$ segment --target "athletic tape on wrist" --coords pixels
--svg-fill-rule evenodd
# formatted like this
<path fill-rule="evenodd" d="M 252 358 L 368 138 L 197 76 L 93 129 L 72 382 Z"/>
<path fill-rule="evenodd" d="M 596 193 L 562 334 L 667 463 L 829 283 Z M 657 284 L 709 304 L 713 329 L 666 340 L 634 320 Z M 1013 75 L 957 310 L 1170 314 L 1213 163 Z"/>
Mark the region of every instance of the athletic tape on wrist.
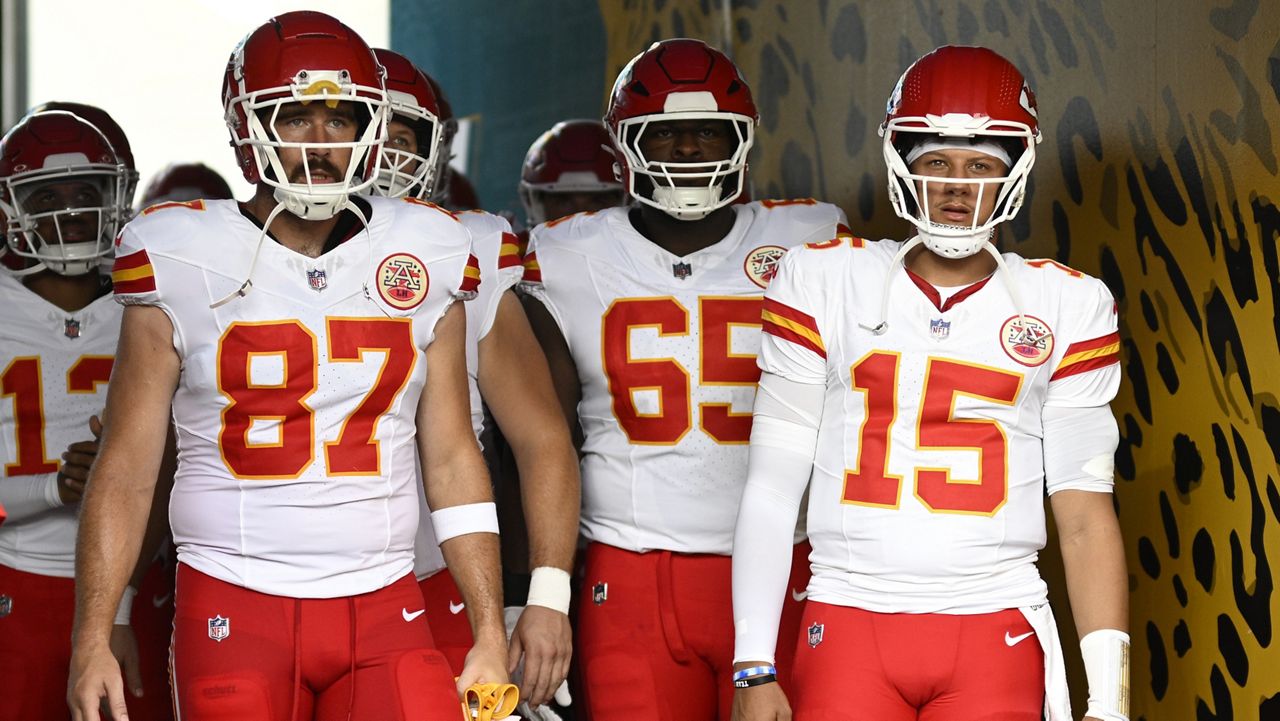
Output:
<path fill-rule="evenodd" d="M 116 611 L 114 622 L 115 625 L 129 625 L 131 622 L 131 612 L 133 601 L 138 591 L 129 585 L 124 590 Z"/>
<path fill-rule="evenodd" d="M 1129 707 L 1129 657 L 1130 639 L 1127 633 L 1112 629 L 1099 629 L 1084 636 L 1080 643 L 1088 684 L 1088 715 L 1107 721 L 1128 721 Z"/>
<path fill-rule="evenodd" d="M 551 609 L 567 615 L 569 611 L 571 595 L 570 575 L 565 571 L 557 567 L 539 566 L 532 571 L 526 606 L 535 605 Z"/>
<path fill-rule="evenodd" d="M 431 520 L 438 543 L 442 543 L 455 537 L 472 533 L 499 533 L 495 502 L 485 502 L 446 507 L 431 513 Z"/>

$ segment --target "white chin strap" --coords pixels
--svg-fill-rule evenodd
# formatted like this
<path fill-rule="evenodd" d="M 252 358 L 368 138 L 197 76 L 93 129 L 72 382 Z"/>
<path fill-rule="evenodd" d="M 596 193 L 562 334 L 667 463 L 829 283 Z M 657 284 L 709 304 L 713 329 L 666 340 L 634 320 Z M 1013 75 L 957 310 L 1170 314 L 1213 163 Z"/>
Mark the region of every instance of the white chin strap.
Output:
<path fill-rule="evenodd" d="M 273 197 L 289 212 L 303 220 L 315 221 L 326 220 L 335 216 L 350 204 L 350 194 L 327 196 L 317 196 L 301 193 L 277 186 L 274 190 Z"/>
<path fill-rule="evenodd" d="M 651 197 L 666 213 L 678 219 L 690 221 L 705 218 L 718 205 L 723 191 L 720 185 L 691 187 L 675 186 L 663 186 L 656 184 Z"/>
<path fill-rule="evenodd" d="M 969 257 L 979 252 L 990 243 L 994 234 L 994 228 L 986 230 L 972 230 L 968 228 L 928 222 L 918 233 L 922 243 L 931 251 L 940 256 L 953 259 Z"/>

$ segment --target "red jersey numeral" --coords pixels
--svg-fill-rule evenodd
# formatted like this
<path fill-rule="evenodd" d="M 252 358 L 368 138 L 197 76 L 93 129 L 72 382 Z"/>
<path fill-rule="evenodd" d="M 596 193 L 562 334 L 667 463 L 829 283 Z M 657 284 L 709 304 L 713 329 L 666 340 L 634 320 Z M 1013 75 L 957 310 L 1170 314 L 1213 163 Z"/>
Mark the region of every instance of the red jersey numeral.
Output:
<path fill-rule="evenodd" d="M 16 450 L 17 461 L 5 465 L 5 476 L 31 475 L 55 472 L 59 469 L 59 461 L 46 458 L 44 402 L 40 357 L 29 356 L 14 359 L 0 376 L 0 397 L 12 396 L 14 407 Z M 91 393 L 96 391 L 98 384 L 108 382 L 114 359 L 110 356 L 86 355 L 79 358 L 68 370 L 66 382 L 68 393 Z"/>
<path fill-rule="evenodd" d="M 315 460 L 314 412 L 306 401 L 317 390 L 318 370 L 317 338 L 297 320 L 266 323 L 232 323 L 220 341 L 218 351 L 218 389 L 230 401 L 223 411 L 219 445 L 226 466 L 237 478 L 256 479 L 297 478 Z M 326 322 L 329 362 L 362 362 L 367 352 L 383 353 L 383 361 L 374 385 L 344 422 L 336 440 L 324 442 L 326 469 L 329 476 L 380 474 L 380 446 L 374 438 L 378 423 L 400 396 L 416 364 L 417 353 L 409 319 L 327 318 Z M 252 364 L 260 356 L 278 356 L 281 373 L 277 383 L 254 382 Z M 257 423 L 274 423 L 276 437 L 269 441 L 250 441 L 250 432 Z"/>
<path fill-rule="evenodd" d="M 684 336 L 690 332 L 688 310 L 672 297 L 619 299 L 613 303 L 602 318 L 603 364 L 612 398 L 614 414 L 631 444 L 675 444 L 693 428 L 690 372 L 673 357 L 634 359 L 630 351 L 632 331 L 639 328 L 656 328 L 660 336 Z M 733 327 L 760 328 L 761 299 L 748 297 L 705 297 L 699 299 L 699 382 L 704 385 L 751 386 L 760 378 L 754 353 L 733 353 L 731 345 Z M 700 403 L 700 429 L 719 444 L 743 444 L 750 439 L 751 413 L 733 413 L 729 403 Z M 642 414 L 636 407 L 635 392 L 650 391 L 658 393 L 658 411 Z"/>
<path fill-rule="evenodd" d="M 1020 392 L 1023 376 L 1005 370 L 930 357 L 926 370 L 916 435 L 916 447 L 921 450 L 971 450 L 979 453 L 978 479 L 955 479 L 948 468 L 915 468 L 915 494 L 930 511 L 992 515 L 1004 505 L 1008 494 L 1007 438 L 1001 425 L 992 419 L 956 418 L 955 406 L 958 397 L 967 396 L 1005 405 L 1012 405 Z M 900 499 L 902 477 L 888 474 L 889 437 L 896 418 L 899 356 L 895 353 L 872 352 L 851 367 L 852 387 L 864 392 L 865 414 L 859 433 L 857 468 L 845 472 L 844 502 L 896 509 Z"/>

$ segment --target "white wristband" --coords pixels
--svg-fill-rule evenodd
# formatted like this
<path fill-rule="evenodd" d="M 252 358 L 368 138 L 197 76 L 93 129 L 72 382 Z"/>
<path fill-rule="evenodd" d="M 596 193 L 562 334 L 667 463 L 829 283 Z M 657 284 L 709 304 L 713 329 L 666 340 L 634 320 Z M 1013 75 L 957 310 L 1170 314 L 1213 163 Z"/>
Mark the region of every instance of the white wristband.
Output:
<path fill-rule="evenodd" d="M 131 621 L 131 613 L 133 601 L 138 591 L 132 587 L 127 585 L 124 590 L 116 611 L 114 622 L 115 625 L 130 625 Z"/>
<path fill-rule="evenodd" d="M 526 604 L 545 607 L 568 615 L 571 597 L 570 576 L 566 571 L 556 567 L 540 566 L 532 570 L 528 596 Z"/>
<path fill-rule="evenodd" d="M 495 502 L 482 502 L 442 508 L 431 513 L 431 520 L 438 544 L 456 537 L 472 533 L 498 533 L 499 529 Z"/>
<path fill-rule="evenodd" d="M 1129 707 L 1129 658 L 1130 638 L 1127 633 L 1112 629 L 1098 629 L 1084 636 L 1080 642 L 1081 651 L 1088 682 L 1088 708 L 1086 715 L 1106 721 L 1128 721 Z"/>

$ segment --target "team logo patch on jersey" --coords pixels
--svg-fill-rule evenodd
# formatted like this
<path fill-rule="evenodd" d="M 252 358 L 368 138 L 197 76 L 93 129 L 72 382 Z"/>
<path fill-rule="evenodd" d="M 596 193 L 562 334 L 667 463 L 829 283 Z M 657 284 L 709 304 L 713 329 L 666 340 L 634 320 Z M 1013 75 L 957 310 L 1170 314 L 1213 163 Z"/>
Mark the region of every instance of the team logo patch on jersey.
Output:
<path fill-rule="evenodd" d="M 759 247 L 748 253 L 744 262 L 744 270 L 749 279 L 759 287 L 766 288 L 777 272 L 777 264 L 786 252 L 785 248 L 773 245 Z"/>
<path fill-rule="evenodd" d="M 81 331 L 81 325 L 79 321 L 73 318 L 66 318 L 64 325 L 64 335 L 68 338 L 79 338 Z"/>
<path fill-rule="evenodd" d="M 317 292 L 322 291 L 327 287 L 327 278 L 326 271 L 322 269 L 307 270 L 306 273 L 309 287 Z"/>
<path fill-rule="evenodd" d="M 692 268 L 691 264 L 683 262 L 678 262 L 673 264 L 673 274 L 675 278 L 682 280 L 692 276 Z"/>
<path fill-rule="evenodd" d="M 0 618 L 4 618 L 11 614 L 13 609 L 13 599 L 7 595 L 0 595 Z"/>
<path fill-rule="evenodd" d="M 597 582 L 593 587 L 592 595 L 593 601 L 596 605 L 601 605 L 607 600 L 608 588 L 608 584 L 605 582 Z"/>
<path fill-rule="evenodd" d="M 946 340 L 949 336 L 951 326 L 951 322 L 945 321 L 941 319 L 932 319 L 930 322 L 930 336 L 936 341 Z"/>
<path fill-rule="evenodd" d="M 1032 367 L 1041 365 L 1048 360 L 1054 349 L 1054 341 L 1052 331 L 1044 321 L 1031 316 L 1025 316 L 1026 328 L 1022 324 L 1022 319 L 1018 316 L 1014 316 L 1005 321 L 1000 332 L 1000 342 L 1007 355 L 1020 364 Z"/>
<path fill-rule="evenodd" d="M 217 615 L 213 618 L 208 619 L 208 632 L 209 638 L 219 643 L 223 640 L 229 637 L 230 630 L 229 619 Z"/>
<path fill-rule="evenodd" d="M 816 622 L 808 627 L 808 643 L 813 649 L 823 641 L 824 625 Z"/>
<path fill-rule="evenodd" d="M 396 253 L 385 258 L 378 267 L 376 276 L 379 295 L 387 304 L 399 310 L 409 310 L 419 305 L 426 298 L 429 286 L 429 280 L 426 267 L 418 258 L 406 253 Z"/>

